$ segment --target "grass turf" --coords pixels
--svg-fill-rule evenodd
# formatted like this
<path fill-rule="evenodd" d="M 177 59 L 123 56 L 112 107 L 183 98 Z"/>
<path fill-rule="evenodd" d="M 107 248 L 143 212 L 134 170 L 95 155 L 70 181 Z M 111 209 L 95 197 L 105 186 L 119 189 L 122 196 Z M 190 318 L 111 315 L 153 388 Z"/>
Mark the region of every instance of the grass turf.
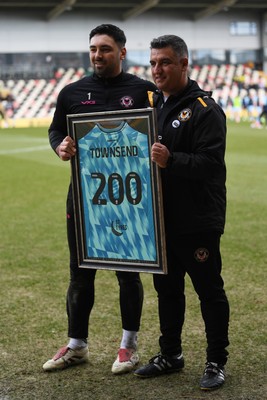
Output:
<path fill-rule="evenodd" d="M 186 287 L 187 297 L 187 312 L 183 335 L 183 344 L 186 363 L 185 369 L 180 373 L 153 379 L 141 380 L 130 374 L 122 376 L 112 376 L 110 369 L 116 356 L 121 334 L 121 327 L 118 303 L 118 285 L 113 271 L 98 271 L 96 281 L 96 299 L 90 322 L 90 363 L 56 373 L 43 373 L 42 364 L 55 353 L 58 347 L 66 343 L 67 320 L 65 310 L 65 295 L 69 277 L 68 266 L 68 253 L 65 228 L 65 203 L 70 174 L 70 165 L 57 159 L 49 147 L 46 128 L 0 129 L 0 147 L 1 169 L 0 175 L 1 205 L 0 276 L 1 280 L 0 309 L 0 400 L 91 399 L 102 400 L 128 399 L 198 400 L 208 398 L 214 400 L 262 400 L 266 394 L 264 379 L 266 375 L 266 294 L 265 285 L 267 252 L 266 247 L 267 217 L 267 157 L 266 153 L 267 131 L 253 129 L 246 123 L 234 124 L 229 122 L 226 159 L 228 171 L 227 183 L 228 193 L 227 221 L 225 234 L 222 239 L 223 275 L 231 309 L 229 358 L 226 384 L 218 392 L 202 393 L 197 386 L 204 366 L 206 345 L 203 324 L 200 314 L 198 300 L 188 279 Z M 145 362 L 158 351 L 158 334 L 157 301 L 150 274 L 142 274 L 145 292 L 145 297 L 139 341 L 141 363 Z"/>

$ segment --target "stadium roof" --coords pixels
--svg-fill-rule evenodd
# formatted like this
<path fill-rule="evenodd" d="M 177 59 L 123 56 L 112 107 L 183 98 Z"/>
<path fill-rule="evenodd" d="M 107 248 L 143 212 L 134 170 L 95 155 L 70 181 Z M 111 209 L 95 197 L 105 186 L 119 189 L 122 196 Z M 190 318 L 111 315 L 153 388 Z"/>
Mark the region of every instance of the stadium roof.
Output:
<path fill-rule="evenodd" d="M 267 11 L 267 0 L 203 0 L 199 1 L 195 0 L 96 0 L 92 1 L 80 0 L 8 0 L 4 1 L 0 0 L 0 12 L 11 13 L 14 15 L 21 15 L 21 13 L 26 12 L 28 16 L 35 18 L 41 18 L 49 21 L 54 19 L 66 12 L 81 12 L 90 14 L 102 12 L 104 18 L 108 16 L 115 16 L 124 21 L 142 14 L 149 10 L 173 12 L 177 13 L 191 19 L 196 20 L 211 16 L 223 11 L 249 11 L 247 12 L 257 11 L 261 14 Z"/>

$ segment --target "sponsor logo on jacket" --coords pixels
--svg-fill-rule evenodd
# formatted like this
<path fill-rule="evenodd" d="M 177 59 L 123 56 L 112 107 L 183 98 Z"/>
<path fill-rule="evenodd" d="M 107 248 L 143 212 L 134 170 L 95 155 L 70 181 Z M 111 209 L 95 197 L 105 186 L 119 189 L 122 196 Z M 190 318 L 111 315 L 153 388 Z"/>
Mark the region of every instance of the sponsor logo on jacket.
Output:
<path fill-rule="evenodd" d="M 183 110 L 179 112 L 178 117 L 177 117 L 179 121 L 184 122 L 188 120 L 189 120 L 192 115 L 192 110 L 188 108 L 187 108 L 183 109 Z"/>

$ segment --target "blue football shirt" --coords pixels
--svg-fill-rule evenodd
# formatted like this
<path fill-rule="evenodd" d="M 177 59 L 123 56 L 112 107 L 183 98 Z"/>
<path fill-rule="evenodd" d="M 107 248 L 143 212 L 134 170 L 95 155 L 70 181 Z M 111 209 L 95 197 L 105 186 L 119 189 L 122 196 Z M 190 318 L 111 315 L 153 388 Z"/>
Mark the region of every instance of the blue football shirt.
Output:
<path fill-rule="evenodd" d="M 110 128 L 105 128 L 98 123 L 82 138 L 78 140 L 78 149 L 81 177 L 81 186 L 84 218 L 85 224 L 85 239 L 87 254 L 89 258 L 137 261 L 152 263 L 156 262 L 156 247 L 155 230 L 153 214 L 153 202 L 150 170 L 149 141 L 148 135 L 138 131 L 131 126 L 124 120 L 120 125 Z"/>

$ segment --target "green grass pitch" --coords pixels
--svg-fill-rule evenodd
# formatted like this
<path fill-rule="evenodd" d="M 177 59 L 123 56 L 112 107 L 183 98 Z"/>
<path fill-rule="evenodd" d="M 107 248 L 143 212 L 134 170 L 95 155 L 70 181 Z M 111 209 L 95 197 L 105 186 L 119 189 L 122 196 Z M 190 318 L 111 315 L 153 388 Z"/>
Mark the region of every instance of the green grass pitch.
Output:
<path fill-rule="evenodd" d="M 227 367 L 227 381 L 222 389 L 212 394 L 199 392 L 198 382 L 204 368 L 206 344 L 198 300 L 188 279 L 186 284 L 187 300 L 187 312 L 183 335 L 183 343 L 186 366 L 181 373 L 155 379 L 141 380 L 130 374 L 118 377 L 111 374 L 111 366 L 116 356 L 121 336 L 121 326 L 118 301 L 118 286 L 114 271 L 98 271 L 96 279 L 96 299 L 90 322 L 90 363 L 56 373 L 43 373 L 42 364 L 67 342 L 67 321 L 65 309 L 65 296 L 69 278 L 68 265 L 68 252 L 65 225 L 65 204 L 70 175 L 70 164 L 59 160 L 48 145 L 47 128 L 16 128 L 0 129 L 0 148 L 1 238 L 0 277 L 1 281 L 0 306 L 0 399 L 10 400 L 25 399 L 29 400 L 74 399 L 118 400 L 127 399 L 198 400 L 207 398 L 211 400 L 262 400 L 266 394 L 264 379 L 266 375 L 266 306 L 267 214 L 267 130 L 252 129 L 248 123 L 235 124 L 229 121 L 226 152 L 228 201 L 226 230 L 222 240 L 223 274 L 231 308 L 229 359 Z M 159 330 L 157 312 L 157 299 L 153 287 L 151 274 L 142 273 L 145 295 L 141 329 L 139 335 L 139 352 L 143 364 L 158 351 Z"/>

